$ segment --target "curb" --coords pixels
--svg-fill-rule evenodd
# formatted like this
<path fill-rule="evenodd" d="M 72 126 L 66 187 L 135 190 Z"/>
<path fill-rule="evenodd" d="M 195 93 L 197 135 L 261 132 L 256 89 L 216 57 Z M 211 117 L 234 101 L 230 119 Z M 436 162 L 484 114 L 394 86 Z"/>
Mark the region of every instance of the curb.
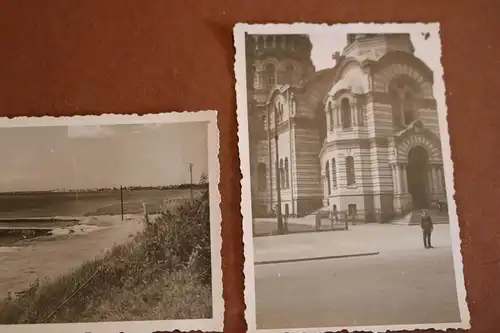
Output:
<path fill-rule="evenodd" d="M 351 254 L 339 255 L 327 256 L 307 258 L 288 259 L 278 260 L 263 261 L 255 262 L 254 265 L 280 264 L 281 263 L 292 263 L 297 262 L 312 261 L 323 260 L 336 259 L 356 257 L 369 256 L 377 255 L 380 253 L 378 252 L 366 252 L 368 253 Z"/>

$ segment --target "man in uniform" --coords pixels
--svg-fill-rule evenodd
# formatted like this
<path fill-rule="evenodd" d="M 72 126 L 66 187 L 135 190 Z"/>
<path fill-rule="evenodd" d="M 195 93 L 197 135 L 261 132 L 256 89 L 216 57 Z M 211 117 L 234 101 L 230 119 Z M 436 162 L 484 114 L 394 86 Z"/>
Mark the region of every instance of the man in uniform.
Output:
<path fill-rule="evenodd" d="M 433 223 L 431 218 L 428 214 L 427 210 L 424 209 L 422 212 L 421 221 L 421 227 L 423 232 L 423 236 L 424 246 L 426 249 L 434 247 L 431 244 L 431 236 L 433 229 Z"/>

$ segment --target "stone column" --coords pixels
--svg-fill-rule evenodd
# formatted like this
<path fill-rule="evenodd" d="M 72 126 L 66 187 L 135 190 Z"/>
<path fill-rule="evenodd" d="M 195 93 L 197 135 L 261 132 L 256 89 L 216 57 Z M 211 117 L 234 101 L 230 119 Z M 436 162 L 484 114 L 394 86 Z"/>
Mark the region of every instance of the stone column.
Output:
<path fill-rule="evenodd" d="M 357 106 L 356 99 L 353 99 L 351 102 L 351 109 L 352 119 L 353 125 L 358 125 L 358 119 Z"/>
<path fill-rule="evenodd" d="M 391 171 L 393 182 L 393 190 L 394 194 L 395 194 L 399 193 L 398 188 L 398 178 L 396 165 L 391 165 Z"/>
<path fill-rule="evenodd" d="M 396 193 L 400 194 L 402 193 L 401 188 L 401 169 L 399 164 L 396 164 L 395 166 L 394 164 L 395 182 L 395 189 Z"/>
<path fill-rule="evenodd" d="M 358 117 L 358 124 L 361 126 L 365 125 L 364 124 L 363 110 L 364 106 L 362 105 L 358 105 L 357 111 Z"/>
<path fill-rule="evenodd" d="M 339 107 L 337 105 L 336 109 L 337 107 L 338 114 L 338 118 L 339 122 L 338 127 L 341 128 L 342 128 L 342 113 Z"/>
<path fill-rule="evenodd" d="M 326 113 L 327 133 L 333 130 L 332 126 L 331 125 L 331 118 L 330 107 L 328 103 L 325 111 Z"/>
<path fill-rule="evenodd" d="M 427 175 L 428 189 L 429 194 L 434 193 L 434 189 L 432 179 L 432 175 L 431 170 L 432 172 L 432 168 L 429 167 L 427 171 Z"/>
<path fill-rule="evenodd" d="M 432 165 L 431 171 L 433 187 L 435 192 L 438 193 L 439 193 L 439 185 L 437 177 L 437 170 L 436 165 Z"/>
<path fill-rule="evenodd" d="M 438 187 L 438 191 L 441 195 L 444 191 L 445 185 L 443 179 L 444 181 L 444 176 L 442 167 L 441 166 L 437 166 L 436 171 Z"/>
<path fill-rule="evenodd" d="M 446 184 L 445 179 L 444 170 L 443 166 L 440 166 L 438 170 L 439 170 L 439 174 L 438 172 L 439 177 L 439 181 L 441 188 L 441 193 L 444 193 L 446 188 Z"/>
<path fill-rule="evenodd" d="M 336 130 L 339 126 L 339 108 L 338 106 L 334 106 L 333 108 L 334 112 L 333 110 L 334 117 L 333 115 L 334 123 L 334 127 Z"/>
<path fill-rule="evenodd" d="M 402 193 L 407 194 L 408 192 L 407 174 L 407 166 L 406 164 L 402 164 L 402 186 Z"/>

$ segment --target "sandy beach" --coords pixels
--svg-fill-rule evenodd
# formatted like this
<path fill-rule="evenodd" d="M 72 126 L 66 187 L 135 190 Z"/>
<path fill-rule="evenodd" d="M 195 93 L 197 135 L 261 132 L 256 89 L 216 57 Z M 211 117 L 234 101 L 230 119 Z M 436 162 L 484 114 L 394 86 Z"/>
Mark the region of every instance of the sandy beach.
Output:
<path fill-rule="evenodd" d="M 11 246 L 0 247 L 0 298 L 6 298 L 9 292 L 14 293 L 25 289 L 38 278 L 42 280 L 46 278 L 53 279 L 78 267 L 84 262 L 101 256 L 115 244 L 122 244 L 143 229 L 143 215 L 126 215 L 124 221 L 121 221 L 121 216 L 117 215 L 100 216 L 81 218 L 81 222 L 71 227 L 58 228 L 52 229 L 52 235 L 17 242 Z"/>

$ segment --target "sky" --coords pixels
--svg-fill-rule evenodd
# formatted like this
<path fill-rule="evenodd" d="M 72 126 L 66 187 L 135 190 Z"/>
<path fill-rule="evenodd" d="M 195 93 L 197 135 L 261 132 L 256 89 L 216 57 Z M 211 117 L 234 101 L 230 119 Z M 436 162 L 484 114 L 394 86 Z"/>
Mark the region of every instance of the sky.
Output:
<path fill-rule="evenodd" d="M 171 124 L 131 124 L 96 126 L 81 126 L 77 127 L 59 126 L 23 127 L 0 128 L 0 192 L 28 191 L 77 188 L 82 189 L 127 186 L 155 186 L 188 183 L 190 178 L 189 163 L 193 163 L 193 181 L 198 182 L 202 173 L 208 173 L 208 122 L 187 122 Z"/>
<path fill-rule="evenodd" d="M 347 42 L 347 38 L 346 33 L 340 31 L 337 32 L 329 30 L 328 33 L 322 34 L 309 34 L 311 42 L 313 47 L 311 57 L 317 71 L 324 69 L 333 67 L 335 63 L 331 56 L 337 51 L 341 53 Z M 421 32 L 409 34 L 415 49 L 415 56 L 419 58 L 423 61 L 435 72 L 440 68 L 440 59 L 439 54 L 436 53 L 436 47 L 428 47 L 431 46 L 440 45 L 439 36 L 431 34 L 427 40 L 425 39 Z"/>

